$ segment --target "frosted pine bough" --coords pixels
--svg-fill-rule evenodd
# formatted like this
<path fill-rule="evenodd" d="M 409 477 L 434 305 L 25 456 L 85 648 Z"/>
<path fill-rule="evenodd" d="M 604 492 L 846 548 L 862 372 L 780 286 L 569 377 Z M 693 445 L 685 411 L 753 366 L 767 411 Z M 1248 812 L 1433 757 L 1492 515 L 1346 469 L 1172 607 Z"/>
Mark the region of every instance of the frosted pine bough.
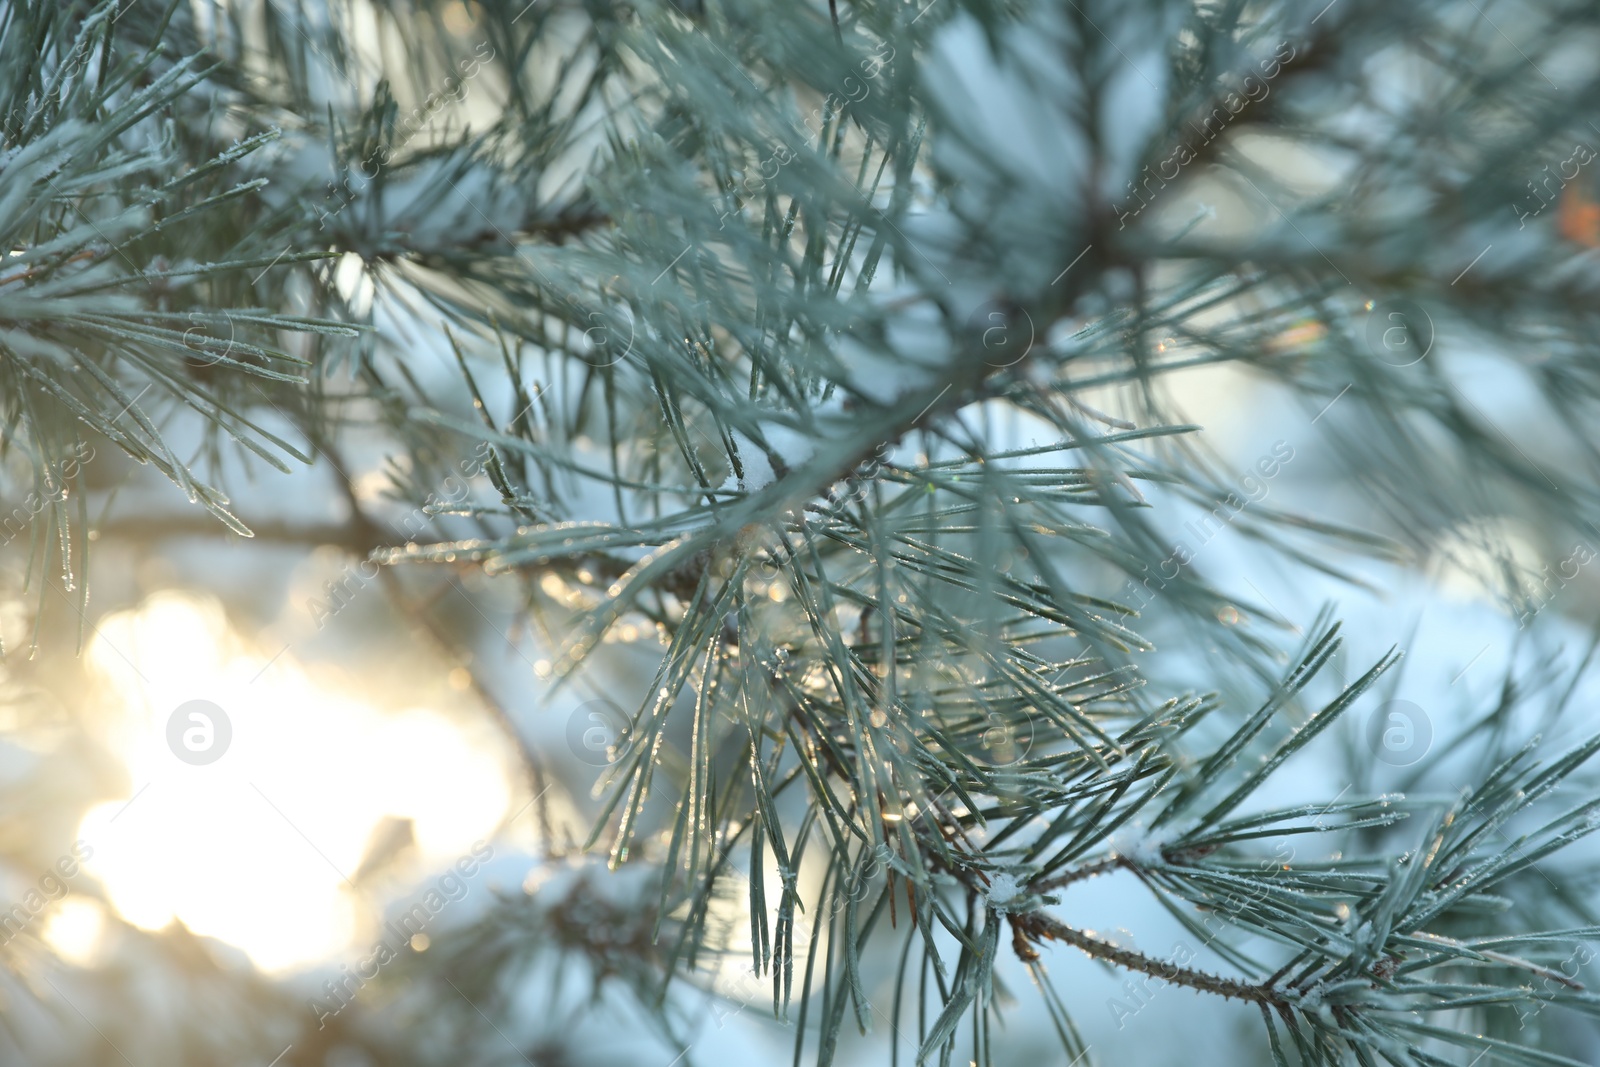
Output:
<path fill-rule="evenodd" d="M 685 1046 L 689 1025 L 671 991 L 709 978 L 735 951 L 765 979 L 807 1062 L 839 1062 L 852 1032 L 893 1023 L 924 1061 L 1005 1062 L 1004 969 L 1027 966 L 1069 1060 L 1096 1060 L 1045 966 L 1078 951 L 1136 982 L 1258 1007 L 1264 1055 L 1279 1063 L 1563 1062 L 1541 1007 L 1592 1014 L 1593 997 L 1559 967 L 1595 928 L 1583 899 L 1551 897 L 1538 870 L 1593 828 L 1580 769 L 1595 745 L 1532 751 L 1503 718 L 1465 732 L 1466 785 L 1279 800 L 1289 758 L 1329 746 L 1396 670 L 1394 655 L 1347 670 L 1331 620 L 1306 621 L 1299 641 L 1198 562 L 1140 606 L 1116 593 L 1168 555 L 1160 517 L 1227 493 L 1226 476 L 1162 388 L 1193 363 L 1243 363 L 1301 397 L 1332 445 L 1419 542 L 1480 503 L 1438 490 L 1461 472 L 1557 525 L 1590 516 L 1595 494 L 1573 469 L 1554 484 L 1455 395 L 1449 369 L 1402 379 L 1372 364 L 1364 304 L 1398 292 L 1514 346 L 1535 308 L 1551 354 L 1539 383 L 1566 405 L 1592 400 L 1581 343 L 1594 266 L 1549 230 L 1510 237 L 1504 137 L 1489 120 L 1522 108 L 1554 121 L 1584 97 L 1528 87 L 1534 28 L 1481 77 L 1476 63 L 1395 74 L 1397 42 L 1463 42 L 1475 14 L 1458 4 L 1390 10 L 1347 0 L 1329 11 L 1150 4 L 842 5 L 837 26 L 818 9 L 634 6 L 554 24 L 498 18 L 504 77 L 522 76 L 518 34 L 576 32 L 615 94 L 571 88 L 604 117 L 604 148 L 579 141 L 572 103 L 517 107 L 443 151 L 396 141 L 395 172 L 327 227 L 370 293 L 281 260 L 329 316 L 269 322 L 330 337 L 344 318 L 376 327 L 348 350 L 306 346 L 318 371 L 356 367 L 354 390 L 408 461 L 399 479 L 421 501 L 465 455 L 492 452 L 463 511 L 475 537 L 367 537 L 382 563 L 474 564 L 522 579 L 529 611 L 567 639 L 551 666 L 566 679 L 627 625 L 665 644 L 657 672 L 630 694 L 631 741 L 603 789 L 591 839 L 648 886 L 616 899 L 567 887 L 506 904 L 420 966 L 515 989 L 526 958 L 546 951 L 629 988 Z M 1300 42 L 1261 108 L 1242 112 L 1189 166 L 1261 195 L 1267 224 L 1244 234 L 1210 226 L 1170 187 L 1127 227 L 1117 208 L 1182 129 L 1285 40 Z M 59 405 L 55 425 L 11 407 L 41 457 L 80 412 L 45 357 L 71 364 L 70 349 L 29 332 L 26 303 L 2 287 L 10 396 Z M 1187 934 L 1182 951 L 1138 948 L 1076 920 L 1072 891 L 1114 877 L 1162 902 Z M 1237 526 L 1297 566 L 1336 568 L 1380 539 L 1271 509 L 1242 515 Z M 309 452 L 259 435 L 211 402 L 245 376 L 268 377 L 296 398 L 312 376 L 267 346 L 208 380 L 157 377 L 259 451 Z M 405 377 L 402 296 L 448 318 L 463 380 L 452 397 Z M 1337 147 L 1337 189 L 1288 188 L 1244 143 L 1262 130 Z M 316 106 L 295 136 L 361 162 L 385 127 L 376 89 L 325 130 Z M 219 284 L 181 309 L 256 308 L 249 280 L 279 245 L 194 259 Z M 147 427 L 122 429 L 82 403 L 107 436 L 157 462 L 187 494 L 243 524 Z M 18 230 L 69 289 L 120 269 L 101 254 L 75 260 Z M 135 364 L 97 400 L 132 398 L 167 335 L 150 330 L 126 351 Z M 416 206 L 444 202 L 464 160 L 488 227 Z M 327 256 L 324 210 L 271 232 Z M 1528 684 L 1506 696 L 1554 712 L 1564 699 Z M 596 325 L 626 340 L 626 355 L 595 359 Z M 1444 125 L 1448 153 L 1396 151 Z M 102 327 L 79 302 L 54 309 L 53 322 Z M 1548 9 L 1565 34 L 1592 18 L 1577 6 Z M 1479 130 L 1447 126 L 1471 93 Z M 241 110 L 285 110 L 232 85 Z M 749 921 L 737 936 L 714 923 L 729 906 Z M 290 405 L 315 440 L 338 431 Z M 296 189 L 297 152 L 271 177 Z M 264 295 L 291 306 L 306 293 L 286 285 Z M 51 202 L 31 177 L 21 199 Z"/>
<path fill-rule="evenodd" d="M 988 1056 L 996 958 L 1005 951 L 1027 962 L 1047 990 L 1040 948 L 1059 940 L 1128 973 L 1260 1006 L 1272 1054 L 1314 1062 L 1434 1062 L 1455 1043 L 1475 1054 L 1516 1044 L 1434 1023 L 1480 998 L 1468 977 L 1496 965 L 1471 942 L 1428 929 L 1519 870 L 1482 839 L 1544 793 L 1510 784 L 1526 772 L 1520 755 L 1455 804 L 1381 796 L 1249 812 L 1245 803 L 1280 765 L 1359 699 L 1393 660 L 1385 659 L 1288 728 L 1277 720 L 1311 691 L 1338 643 L 1331 628 L 1318 627 L 1268 698 L 1233 728 L 1199 728 L 1220 705 L 1202 694 L 1154 701 L 1134 687 L 1132 611 L 1078 596 L 1047 541 L 1064 533 L 1121 567 L 1060 505 L 1098 503 L 1135 543 L 1148 456 L 1127 449 L 1160 434 L 1104 419 L 1068 392 L 1058 407 L 1046 399 L 1083 366 L 1110 380 L 1137 300 L 1182 323 L 1186 303 L 1227 289 L 1227 275 L 1153 295 L 1138 247 L 1158 234 L 1111 239 L 1104 208 L 1125 196 L 1172 105 L 1170 46 L 1181 8 L 1071 13 L 1049 9 L 987 37 L 962 15 L 935 32 L 923 84 L 938 193 L 921 197 L 912 172 L 883 198 L 904 211 L 899 233 L 852 216 L 840 241 L 878 247 L 817 264 L 830 285 L 853 281 L 859 296 L 809 307 L 840 355 L 811 346 L 803 312 L 759 354 L 732 356 L 781 408 L 691 390 L 729 426 L 725 469 L 708 522 L 686 518 L 648 562 L 687 594 L 660 681 L 682 684 L 700 708 L 731 707 L 732 733 L 700 709 L 683 758 L 697 770 L 666 794 L 676 802 L 662 902 L 689 916 L 677 943 L 694 954 L 718 872 L 749 891 L 752 959 L 783 1011 L 797 986 L 837 972 L 839 985 L 809 1010 L 824 1013 L 813 1054 L 831 1060 L 841 1024 L 873 1025 L 874 936 L 903 937 L 939 982 L 933 1010 L 919 1011 L 919 1056 L 940 1058 L 970 1039 L 975 1060 Z M 1208 955 L 1174 962 L 1070 925 L 1057 902 L 1074 882 L 1129 872 L 1176 908 Z M 967 320 L 991 302 L 1053 327 L 1064 320 L 1075 345 L 1038 344 L 1018 371 L 985 359 Z M 707 820 L 694 778 L 718 775 L 716 758 L 736 736 L 746 748 L 754 818 Z M 1061 446 L 991 450 L 956 411 L 1018 405 L 1062 433 Z M 618 861 L 659 772 L 640 754 L 614 776 Z M 540 563 L 582 546 L 535 526 L 499 543 L 429 549 Z M 1368 860 L 1332 845 L 1316 858 L 1285 862 L 1282 849 L 1252 858 L 1256 841 L 1310 834 L 1388 842 Z M 1030 720 L 1034 744 L 1018 762 L 985 767 L 983 740 L 995 717 Z M 827 837 L 827 874 L 814 901 L 796 900 L 797 840 Z M 786 940 L 800 908 L 832 924 L 828 955 L 795 956 Z M 651 752 L 670 735 L 671 710 L 652 699 L 636 720 Z M 865 496 L 838 503 L 871 447 L 891 445 Z M 776 388 L 787 359 L 823 381 L 799 403 Z M 976 638 L 933 590 L 981 594 Z M 719 247 L 694 269 L 764 271 L 753 254 Z M 1062 447 L 1083 454 L 1080 470 L 1048 472 L 1028 466 Z M 1271 967 L 1229 945 L 1252 934 L 1280 947 Z M 814 789 L 805 817 L 783 816 L 791 781 Z M 1316 253 L 1271 234 L 1265 254 L 1315 261 Z M 1534 833 L 1556 840 L 1583 815 L 1569 812 Z M 628 596 L 637 571 L 608 588 L 607 614 Z M 1085 1053 L 1063 1009 L 1061 1035 L 1069 1058 Z M 1088 656 L 1046 652 L 1070 634 L 1087 643 Z M 895 1003 L 912 999 L 917 975 L 901 966 Z M 694 296 L 718 303 L 722 294 L 672 270 Z M 903 272 L 899 286 L 875 282 L 889 256 Z M 1589 996 L 1566 987 L 1553 997 L 1582 1008 Z M 1214 596 L 1197 580 L 1173 600 Z M 865 411 L 891 423 L 860 434 Z M 1504 966 L 1535 974 L 1543 965 L 1531 958 Z M 872 857 L 887 847 L 898 859 L 886 871 Z M 743 323 L 750 311 L 720 303 L 720 311 Z M 640 527 L 640 550 L 663 543 Z M 684 457 L 710 463 L 698 443 Z"/>

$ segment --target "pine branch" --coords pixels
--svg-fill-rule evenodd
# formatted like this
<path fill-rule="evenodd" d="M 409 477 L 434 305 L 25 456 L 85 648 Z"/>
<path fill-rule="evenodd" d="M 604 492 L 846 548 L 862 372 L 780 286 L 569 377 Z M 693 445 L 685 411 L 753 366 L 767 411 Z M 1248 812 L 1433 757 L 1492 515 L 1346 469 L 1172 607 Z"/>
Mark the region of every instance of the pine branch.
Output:
<path fill-rule="evenodd" d="M 1037 943 L 1041 939 L 1058 940 L 1078 948 L 1094 958 L 1174 984 L 1224 997 L 1282 1008 L 1290 1006 L 1292 1001 L 1283 994 L 1267 985 L 1246 983 L 1179 966 L 1169 961 L 1160 960 L 1136 951 L 1122 948 L 1065 924 L 1042 912 L 1033 911 L 1007 917 L 1020 939 Z M 1019 958 L 1027 961 L 1037 958 L 1037 954 L 1028 949 L 1018 940 Z"/>

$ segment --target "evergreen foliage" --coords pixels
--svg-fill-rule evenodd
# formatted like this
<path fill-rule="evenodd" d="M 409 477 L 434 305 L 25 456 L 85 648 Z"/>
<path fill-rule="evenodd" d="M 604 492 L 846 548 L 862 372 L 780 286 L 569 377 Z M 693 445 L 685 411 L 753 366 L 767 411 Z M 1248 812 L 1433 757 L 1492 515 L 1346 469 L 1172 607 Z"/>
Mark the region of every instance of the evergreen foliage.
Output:
<path fill-rule="evenodd" d="M 1050 958 L 1081 951 L 1146 990 L 1169 985 L 1258 1007 L 1263 1063 L 1288 1064 L 1579 1064 L 1596 1037 L 1552 1025 L 1600 1010 L 1575 960 L 1600 933 L 1582 841 L 1600 822 L 1586 767 L 1600 737 L 1553 749 L 1526 727 L 1567 728 L 1589 659 L 1515 666 L 1488 712 L 1471 710 L 1399 792 L 1379 793 L 1365 769 L 1337 796 L 1303 797 L 1282 778 L 1296 754 L 1326 759 L 1402 670 L 1399 650 L 1346 671 L 1336 615 L 1285 620 L 1208 568 L 1203 548 L 1224 527 L 1286 566 L 1352 579 L 1419 564 L 1456 530 L 1481 530 L 1481 575 L 1530 626 L 1552 596 L 1486 520 L 1519 515 L 1552 547 L 1587 538 L 1597 518 L 1593 306 L 1600 280 L 1581 164 L 1558 191 L 1531 160 L 1577 164 L 1600 96 L 1600 11 L 1580 2 L 1468 3 L 882 0 L 828 4 L 557 0 L 200 4 L 10 0 L 0 10 L 0 396 L 8 494 L 42 618 L 71 598 L 73 625 L 89 626 L 90 529 L 116 537 L 115 510 L 91 517 L 79 459 L 111 445 L 158 470 L 221 531 L 272 516 L 273 468 L 326 464 L 354 517 L 325 539 L 383 565 L 390 592 L 433 566 L 498 574 L 555 650 L 540 668 L 564 699 L 612 643 L 652 657 L 648 684 L 609 694 L 629 712 L 583 828 L 552 828 L 544 790 L 582 788 L 520 739 L 549 864 L 601 849 L 616 873 L 584 871 L 497 906 L 392 977 L 403 1042 L 339 1021 L 382 1062 L 418 1062 L 519 1009 L 516 991 L 542 965 L 583 968 L 596 991 L 620 988 L 693 1061 L 691 990 L 754 972 L 737 993 L 793 1026 L 796 1063 L 834 1063 L 855 1032 L 888 1032 L 891 1063 L 1008 1063 L 1001 1008 L 1049 1012 L 1065 1063 L 1095 1062 Z M 1183 374 L 1212 365 L 1243 368 L 1296 405 L 1366 521 L 1350 525 L 1268 504 L 1256 489 L 1304 449 L 1288 442 L 1240 481 L 1184 412 Z M 1093 877 L 1127 877 L 1188 931 L 1173 949 L 1133 948 L 1073 920 L 1067 889 Z M 1462 375 L 1492 362 L 1547 414 L 1514 424 L 1470 400 Z M 408 521 L 363 502 L 343 454 L 376 441 Z M 1266 223 L 1231 227 L 1178 210 L 1196 181 L 1244 202 Z M 456 363 L 450 391 L 419 369 L 431 344 Z M 1007 990 L 997 960 L 1025 962 L 1036 989 Z M 426 990 L 466 980 L 460 1004 L 430 1010 Z"/>

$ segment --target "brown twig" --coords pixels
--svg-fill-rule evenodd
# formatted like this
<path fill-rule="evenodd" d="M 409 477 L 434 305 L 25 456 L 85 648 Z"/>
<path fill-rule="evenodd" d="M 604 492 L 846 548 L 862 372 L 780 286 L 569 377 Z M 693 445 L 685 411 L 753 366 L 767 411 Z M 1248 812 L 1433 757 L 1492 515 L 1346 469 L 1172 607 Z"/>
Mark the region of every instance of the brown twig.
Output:
<path fill-rule="evenodd" d="M 1121 948 L 1061 922 L 1042 912 L 1034 911 L 1008 917 L 1013 927 L 1014 943 L 1020 940 L 1031 954 L 1033 949 L 1026 942 L 1036 942 L 1042 938 L 1061 941 L 1073 945 L 1094 958 L 1174 984 L 1217 995 L 1281 1008 L 1291 1003 L 1282 992 L 1262 984 L 1247 983 L 1183 967 L 1171 961 L 1158 959 L 1133 950 Z M 1025 960 L 1031 959 L 1020 950 L 1018 955 Z"/>
<path fill-rule="evenodd" d="M 1028 890 L 1033 893 L 1041 893 L 1060 888 L 1107 873 L 1127 865 L 1125 858 L 1121 856 L 1110 856 L 1081 866 L 1056 877 L 1031 884 Z"/>

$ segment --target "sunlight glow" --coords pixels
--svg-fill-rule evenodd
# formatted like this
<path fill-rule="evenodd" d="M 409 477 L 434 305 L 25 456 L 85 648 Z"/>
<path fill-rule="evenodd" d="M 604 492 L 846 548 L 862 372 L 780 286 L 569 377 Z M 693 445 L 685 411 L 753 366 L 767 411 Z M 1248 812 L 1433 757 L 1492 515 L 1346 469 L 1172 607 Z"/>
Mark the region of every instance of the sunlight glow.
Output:
<path fill-rule="evenodd" d="M 352 885 L 374 827 L 386 816 L 414 819 L 416 845 L 411 876 L 443 866 L 495 831 L 512 792 L 500 755 L 436 712 L 417 708 L 386 714 L 352 696 L 321 687 L 295 661 L 292 649 L 262 655 L 231 631 L 215 599 L 163 592 L 104 621 L 88 651 L 91 666 L 105 679 L 123 714 L 112 719 L 110 744 L 127 766 L 130 796 L 90 810 L 79 832 L 95 851 L 85 868 L 102 882 L 116 911 L 130 923 L 154 931 L 178 919 L 193 932 L 235 944 L 266 972 L 290 970 L 325 959 L 350 944 L 377 900 L 372 887 Z M 213 763 L 195 766 L 179 759 L 167 744 L 167 720 L 180 705 L 197 698 L 221 706 L 233 729 L 227 751 Z"/>
<path fill-rule="evenodd" d="M 101 905 L 90 897 L 74 896 L 63 899 L 52 911 L 46 923 L 43 934 L 45 942 L 50 945 L 61 958 L 75 965 L 84 967 L 93 966 L 98 962 L 105 929 L 105 913 Z"/>

